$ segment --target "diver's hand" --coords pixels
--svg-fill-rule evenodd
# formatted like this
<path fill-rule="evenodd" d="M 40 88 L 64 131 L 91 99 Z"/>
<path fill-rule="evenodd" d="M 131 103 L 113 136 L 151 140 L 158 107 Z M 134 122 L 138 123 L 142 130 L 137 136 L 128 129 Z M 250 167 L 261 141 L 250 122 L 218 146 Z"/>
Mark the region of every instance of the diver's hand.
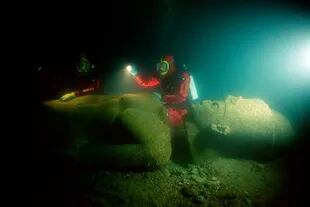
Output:
<path fill-rule="evenodd" d="M 161 94 L 157 92 L 153 92 L 153 95 L 157 101 L 158 100 L 163 106 L 164 104 L 164 106 L 168 104 L 164 101 L 163 100 Z"/>
<path fill-rule="evenodd" d="M 68 93 L 62 96 L 59 100 L 62 101 L 68 101 L 74 99 L 76 97 L 74 92 L 70 92 L 72 93 Z"/>
<path fill-rule="evenodd" d="M 137 69 L 134 65 L 130 65 L 126 67 L 128 68 L 127 69 L 129 73 L 133 76 L 136 76 L 137 74 Z"/>
<path fill-rule="evenodd" d="M 162 99 L 161 94 L 160 94 L 157 92 L 153 92 L 153 96 L 158 100 L 161 101 Z"/>

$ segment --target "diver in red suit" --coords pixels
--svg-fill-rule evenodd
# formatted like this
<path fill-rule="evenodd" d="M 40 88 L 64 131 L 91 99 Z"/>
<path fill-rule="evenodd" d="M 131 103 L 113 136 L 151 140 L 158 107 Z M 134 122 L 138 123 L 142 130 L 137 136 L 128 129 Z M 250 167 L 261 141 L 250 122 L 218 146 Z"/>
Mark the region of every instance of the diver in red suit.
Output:
<path fill-rule="evenodd" d="M 172 133 L 172 141 L 173 151 L 172 158 L 176 161 L 186 162 L 191 160 L 188 141 L 187 137 L 187 133 L 185 125 L 186 117 L 188 113 L 190 105 L 189 89 L 191 80 L 190 75 L 186 70 L 182 71 L 177 69 L 176 63 L 172 55 L 165 55 L 157 65 L 156 69 L 157 71 L 156 75 L 146 78 L 139 74 L 135 68 L 129 68 L 129 71 L 134 77 L 135 82 L 140 86 L 144 88 L 156 88 L 160 90 L 161 101 L 167 109 L 167 114 L 169 122 L 171 127 Z"/>
<path fill-rule="evenodd" d="M 76 97 L 87 95 L 91 94 L 99 89 L 100 85 L 99 79 L 97 77 L 95 69 L 95 66 L 90 63 L 85 54 L 82 54 L 79 62 L 77 66 L 76 75 L 76 89 L 72 92 L 68 93 L 64 95 L 59 99 L 62 101 L 67 101 L 72 99 Z"/>

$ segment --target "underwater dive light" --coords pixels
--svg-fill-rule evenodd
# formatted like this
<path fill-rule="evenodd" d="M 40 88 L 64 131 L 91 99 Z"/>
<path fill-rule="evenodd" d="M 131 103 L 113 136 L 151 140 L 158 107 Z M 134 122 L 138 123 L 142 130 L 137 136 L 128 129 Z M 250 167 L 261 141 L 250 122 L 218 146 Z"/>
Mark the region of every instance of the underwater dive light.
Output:
<path fill-rule="evenodd" d="M 127 64 L 126 69 L 132 76 L 135 76 L 137 74 L 137 70 L 135 66 L 133 65 L 128 65 Z"/>
<path fill-rule="evenodd" d="M 130 72 L 132 71 L 132 66 L 131 65 L 127 65 L 126 68 L 127 71 Z"/>

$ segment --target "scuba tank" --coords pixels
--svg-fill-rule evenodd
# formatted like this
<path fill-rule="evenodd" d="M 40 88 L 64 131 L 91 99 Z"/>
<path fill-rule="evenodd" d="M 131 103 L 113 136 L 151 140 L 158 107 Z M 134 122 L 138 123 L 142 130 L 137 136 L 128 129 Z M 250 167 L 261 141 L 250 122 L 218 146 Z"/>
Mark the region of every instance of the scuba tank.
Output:
<path fill-rule="evenodd" d="M 192 99 L 193 100 L 194 100 L 198 99 L 198 95 L 194 79 L 192 75 L 190 75 L 190 91 Z"/>
<path fill-rule="evenodd" d="M 190 74 L 190 84 L 189 88 L 192 100 L 193 101 L 198 99 L 198 97 L 199 99 L 198 94 L 194 78 L 192 74 Z M 188 70 L 186 65 L 184 64 L 183 66 L 184 70 Z"/>

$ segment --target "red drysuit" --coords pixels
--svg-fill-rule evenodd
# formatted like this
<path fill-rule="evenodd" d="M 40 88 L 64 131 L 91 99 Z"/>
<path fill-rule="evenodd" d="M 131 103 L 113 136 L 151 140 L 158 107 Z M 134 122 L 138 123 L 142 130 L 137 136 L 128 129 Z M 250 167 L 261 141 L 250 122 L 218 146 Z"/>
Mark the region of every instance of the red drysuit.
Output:
<path fill-rule="evenodd" d="M 141 75 L 136 75 L 134 79 L 138 85 L 144 88 L 153 88 L 160 87 L 161 90 L 162 100 L 166 105 L 168 114 L 168 118 L 171 125 L 175 127 L 180 126 L 184 123 L 185 116 L 187 115 L 188 111 L 187 109 L 189 88 L 190 84 L 190 76 L 188 72 L 184 71 L 177 71 L 176 65 L 173 56 L 169 55 L 163 58 L 162 62 L 165 62 L 169 64 L 169 72 L 163 76 L 155 76 L 148 79 L 143 78 Z"/>

